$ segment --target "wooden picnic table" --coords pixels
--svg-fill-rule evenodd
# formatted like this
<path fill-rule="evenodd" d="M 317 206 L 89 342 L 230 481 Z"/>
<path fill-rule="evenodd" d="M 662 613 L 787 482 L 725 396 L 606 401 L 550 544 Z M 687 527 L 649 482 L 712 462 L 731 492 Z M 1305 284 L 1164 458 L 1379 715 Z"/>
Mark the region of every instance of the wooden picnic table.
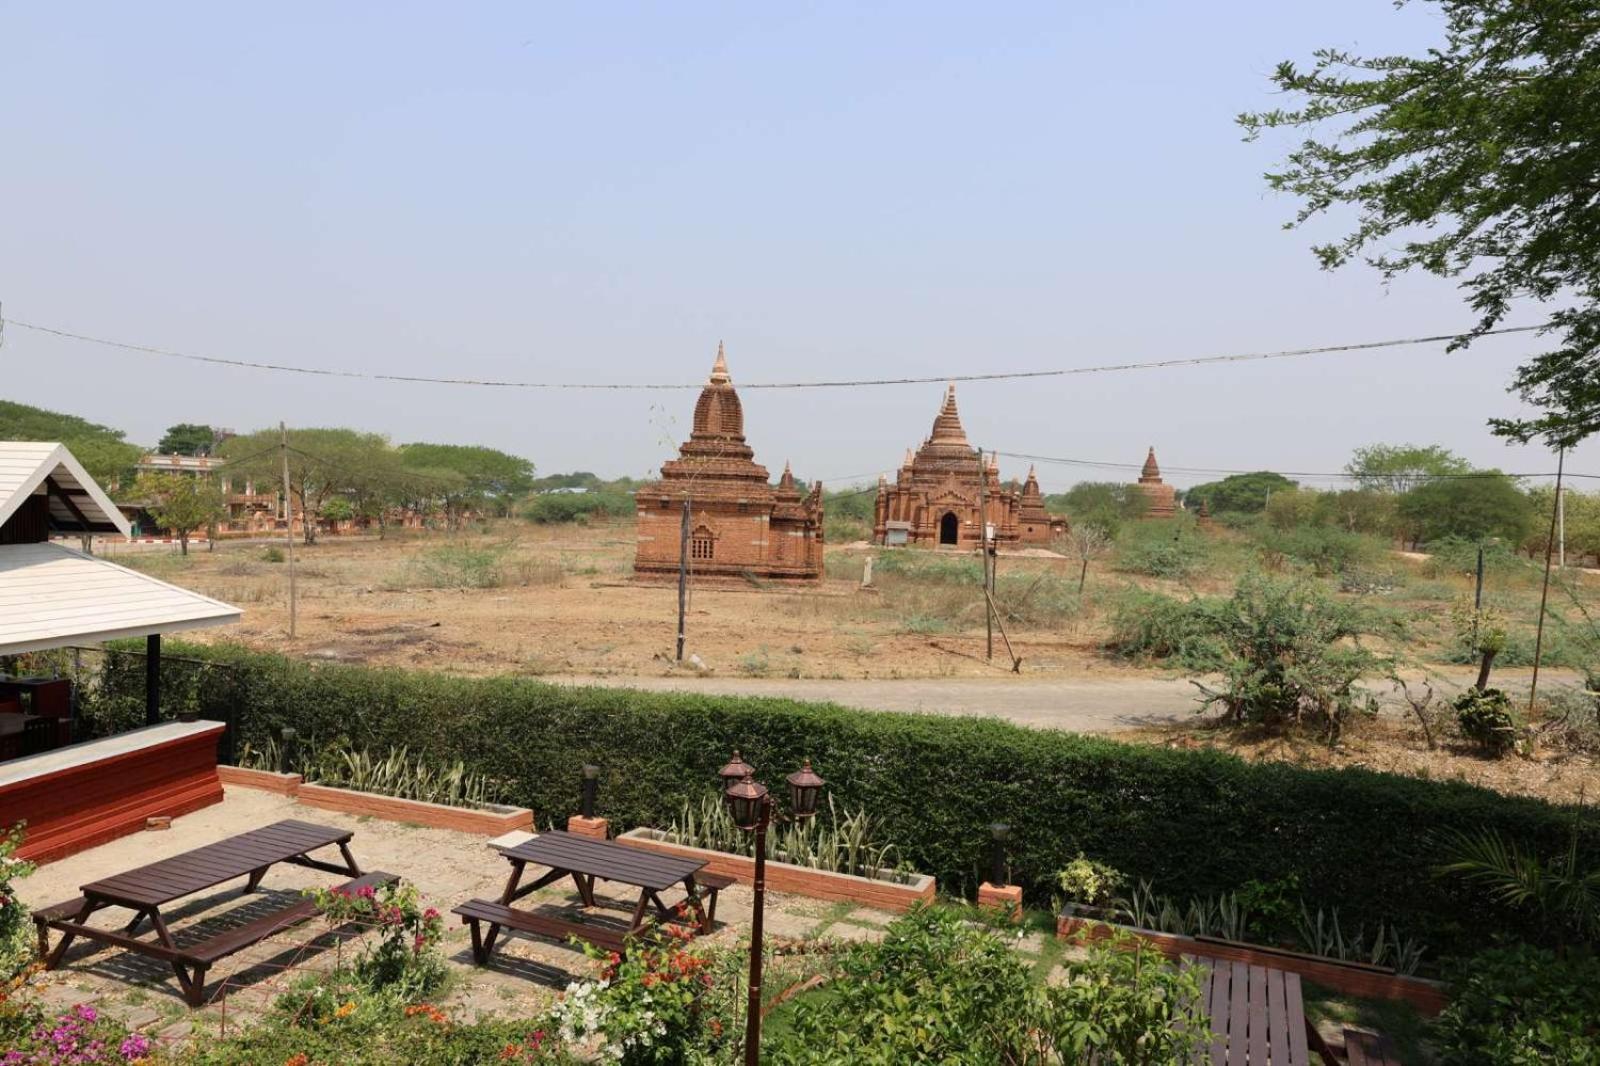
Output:
<path fill-rule="evenodd" d="M 97 940 L 171 963 L 188 1002 L 197 1007 L 202 1001 L 206 970 L 217 961 L 315 913 L 314 902 L 305 898 L 288 907 L 184 947 L 178 946 L 161 913 L 161 906 L 243 876 L 245 893 L 253 892 L 271 867 L 282 862 L 353 877 L 342 889 L 376 886 L 397 879 L 386 873 L 363 875 L 348 847 L 353 832 L 296 820 L 285 820 L 81 886 L 82 897 L 35 912 L 41 954 L 45 956 L 47 968 L 57 968 L 75 937 Z M 133 917 L 120 932 L 86 925 L 86 920 L 97 911 L 116 906 L 134 911 Z M 313 858 L 308 853 L 336 845 L 343 861 L 336 863 Z M 135 937 L 135 932 L 147 919 L 153 928 L 154 939 Z M 47 929 L 63 933 L 53 950 L 47 951 Z"/>
<path fill-rule="evenodd" d="M 472 900 L 453 909 L 472 929 L 474 956 L 480 964 L 486 964 L 502 926 L 558 939 L 576 937 L 613 950 L 622 950 L 627 940 L 658 922 L 673 923 L 680 915 L 660 894 L 681 885 L 686 895 L 676 906 L 687 905 L 700 932 L 709 932 L 713 921 L 716 893 L 731 883 L 731 879 L 702 874 L 705 861 L 658 854 L 624 845 L 553 830 L 516 845 L 496 848 L 513 867 L 498 901 Z M 589 922 L 573 922 L 514 908 L 512 904 L 536 890 L 570 877 L 584 906 L 595 907 L 594 885 L 597 879 L 639 887 L 639 898 L 625 930 Z M 548 867 L 547 872 L 527 884 L 521 883 L 528 865 Z M 480 923 L 488 924 L 487 935 L 480 935 Z M 703 902 L 708 896 L 713 908 L 708 912 Z"/>
<path fill-rule="evenodd" d="M 1184 959 L 1186 965 L 1202 969 L 1201 998 L 1211 1026 L 1210 1062 L 1216 1066 L 1310 1066 L 1314 1061 L 1331 1062 L 1325 1053 L 1314 1059 L 1307 1040 L 1314 1036 L 1306 1023 L 1300 975 L 1259 965 L 1190 956 Z"/>

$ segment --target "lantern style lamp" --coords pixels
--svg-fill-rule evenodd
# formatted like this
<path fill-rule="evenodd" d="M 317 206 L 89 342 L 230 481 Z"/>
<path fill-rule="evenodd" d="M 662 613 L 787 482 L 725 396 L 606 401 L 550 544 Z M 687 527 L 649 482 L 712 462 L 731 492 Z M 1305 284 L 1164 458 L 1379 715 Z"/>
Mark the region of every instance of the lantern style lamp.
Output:
<path fill-rule="evenodd" d="M 996 886 L 1003 886 L 1007 884 L 1005 864 L 1005 846 L 1011 836 L 1011 827 L 1003 823 L 994 823 L 989 826 L 991 841 L 991 852 L 990 856 L 991 866 L 990 883 Z"/>
<path fill-rule="evenodd" d="M 719 770 L 718 775 L 721 780 L 724 790 L 738 784 L 747 778 L 753 778 L 755 768 L 743 760 L 741 752 L 735 749 L 729 762 Z"/>
<path fill-rule="evenodd" d="M 767 787 L 755 781 L 748 773 L 740 782 L 729 787 L 725 793 L 731 816 L 738 827 L 744 830 L 756 829 L 763 824 L 768 791 Z"/>
<path fill-rule="evenodd" d="M 825 783 L 823 779 L 815 773 L 809 759 L 805 759 L 801 770 L 791 774 L 786 779 L 789 786 L 792 815 L 797 820 L 809 819 L 815 815 L 821 790 Z"/>
<path fill-rule="evenodd" d="M 598 783 L 599 767 L 592 764 L 585 764 L 582 768 L 581 812 L 583 817 L 589 819 L 594 818 Z"/>

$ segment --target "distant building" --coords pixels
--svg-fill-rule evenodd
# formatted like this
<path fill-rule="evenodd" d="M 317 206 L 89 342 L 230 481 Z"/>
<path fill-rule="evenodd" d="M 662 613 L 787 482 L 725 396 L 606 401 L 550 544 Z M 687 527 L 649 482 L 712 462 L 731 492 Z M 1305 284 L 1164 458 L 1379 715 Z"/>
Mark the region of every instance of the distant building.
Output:
<path fill-rule="evenodd" d="M 1022 487 L 1002 486 L 996 459 L 972 447 L 961 425 L 954 386 L 950 385 L 928 437 L 915 453 L 908 451 L 893 485 L 880 477 L 874 519 L 874 540 L 878 544 L 978 548 L 983 538 L 981 522 L 987 522 L 997 544 L 1046 544 L 1067 531 L 1066 519 L 1046 513 L 1042 495 L 1033 469 Z"/>
<path fill-rule="evenodd" d="M 754 452 L 745 439 L 742 406 L 728 370 L 724 351 L 720 343 L 714 367 L 695 407 L 691 437 L 681 446 L 678 458 L 663 464 L 661 480 L 640 487 L 636 493 L 638 518 L 635 572 L 645 578 L 676 577 L 680 564 L 684 500 L 690 505 L 689 565 L 696 576 L 740 577 L 747 574 L 764 578 L 820 582 L 823 568 L 822 496 L 820 482 L 802 495 L 787 464 L 777 487 L 771 486 L 767 469 L 753 461 Z"/>
<path fill-rule="evenodd" d="M 1174 487 L 1166 484 L 1162 480 L 1159 466 L 1152 446 L 1149 450 L 1138 481 L 1131 487 L 1145 497 L 1147 505 L 1143 518 L 1151 519 L 1173 518 L 1179 511 Z"/>

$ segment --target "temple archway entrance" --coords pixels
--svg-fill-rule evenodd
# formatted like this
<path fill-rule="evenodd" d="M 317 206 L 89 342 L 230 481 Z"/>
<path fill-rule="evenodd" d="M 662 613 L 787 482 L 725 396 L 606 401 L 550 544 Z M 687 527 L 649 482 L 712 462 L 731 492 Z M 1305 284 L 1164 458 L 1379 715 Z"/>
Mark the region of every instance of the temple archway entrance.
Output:
<path fill-rule="evenodd" d="M 953 546 L 958 544 L 959 534 L 959 518 L 952 512 L 947 512 L 940 521 L 939 544 Z"/>

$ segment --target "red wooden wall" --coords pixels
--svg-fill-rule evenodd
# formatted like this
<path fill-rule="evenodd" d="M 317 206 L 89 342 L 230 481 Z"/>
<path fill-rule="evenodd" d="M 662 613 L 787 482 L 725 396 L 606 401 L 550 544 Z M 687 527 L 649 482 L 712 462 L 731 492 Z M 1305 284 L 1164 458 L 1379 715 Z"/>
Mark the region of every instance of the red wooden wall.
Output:
<path fill-rule="evenodd" d="M 25 819 L 28 831 L 18 857 L 40 862 L 50 861 L 143 829 L 147 818 L 159 815 L 178 816 L 221 801 L 223 794 L 216 763 L 217 745 L 224 727 L 220 723 L 201 732 L 155 742 L 142 748 L 0 786 L 0 823 L 9 825 Z"/>

